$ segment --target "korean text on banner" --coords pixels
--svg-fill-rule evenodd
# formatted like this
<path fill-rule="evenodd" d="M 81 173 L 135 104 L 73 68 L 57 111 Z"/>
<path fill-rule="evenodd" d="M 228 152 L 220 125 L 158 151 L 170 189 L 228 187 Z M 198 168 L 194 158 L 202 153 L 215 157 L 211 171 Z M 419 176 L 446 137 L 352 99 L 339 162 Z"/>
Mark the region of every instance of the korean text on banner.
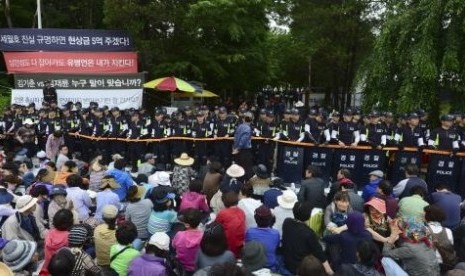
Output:
<path fill-rule="evenodd" d="M 133 52 L 110 52 L 104 53 L 66 52 L 3 52 L 8 73 L 56 73 L 79 74 L 92 73 L 96 74 L 115 73 L 122 74 L 137 73 L 137 53 Z"/>
<path fill-rule="evenodd" d="M 15 28 L 5 28 L 0 30 L 0 51 L 85 51 L 96 52 L 129 51 L 134 48 L 134 44 L 127 31 L 111 30 L 75 29 L 37 29 Z"/>
<path fill-rule="evenodd" d="M 15 74 L 14 76 L 16 89 L 43 89 L 45 80 L 50 80 L 53 86 L 57 89 L 133 89 L 142 88 L 142 85 L 145 81 L 145 73 L 139 73 L 137 74 L 128 74 L 106 75 L 75 75 L 53 74 Z"/>
<path fill-rule="evenodd" d="M 135 108 L 140 108 L 142 104 L 143 90 L 141 89 L 107 89 L 105 90 L 57 90 L 57 95 L 58 105 L 61 106 L 69 102 L 81 102 L 83 106 L 88 106 L 90 102 L 97 102 L 101 106 L 107 105 L 109 107 L 117 106 L 122 109 Z M 38 89 L 31 90 L 23 89 L 13 89 L 12 91 L 11 104 L 27 105 L 33 102 L 35 103 L 37 108 L 41 107 L 43 100 L 43 91 Z"/>

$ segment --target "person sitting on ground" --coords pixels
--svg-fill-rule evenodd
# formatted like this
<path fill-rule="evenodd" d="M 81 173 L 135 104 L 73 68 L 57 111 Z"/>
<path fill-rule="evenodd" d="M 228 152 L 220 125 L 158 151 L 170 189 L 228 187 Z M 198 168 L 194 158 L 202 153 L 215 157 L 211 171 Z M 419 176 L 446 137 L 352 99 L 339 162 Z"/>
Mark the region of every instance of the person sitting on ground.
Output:
<path fill-rule="evenodd" d="M 175 194 L 166 192 L 165 190 L 157 190 L 152 193 L 153 195 L 153 209 L 150 216 L 148 224 L 148 228 L 149 233 L 153 235 L 157 232 L 168 232 L 171 230 L 172 224 L 176 221 L 177 215 L 176 211 L 173 210 L 173 201 L 175 198 Z"/>
<path fill-rule="evenodd" d="M 359 212 L 363 212 L 364 210 L 364 203 L 365 203 L 363 199 L 354 189 L 355 189 L 355 185 L 353 182 L 349 181 L 345 181 L 340 183 L 340 187 L 341 191 L 346 192 L 348 192 L 347 193 L 349 197 L 349 202 L 352 209 Z"/>
<path fill-rule="evenodd" d="M 253 193 L 255 197 L 260 198 L 262 198 L 264 194 L 270 187 L 272 181 L 270 176 L 265 165 L 261 164 L 258 164 L 254 169 L 254 174 L 255 174 L 249 181 L 250 185 L 252 185 L 253 189 Z"/>
<path fill-rule="evenodd" d="M 202 218 L 202 213 L 196 209 L 190 208 L 183 211 L 179 217 L 179 221 L 183 223 L 187 230 L 177 232 L 172 241 L 172 245 L 176 252 L 176 258 L 183 267 L 187 273 L 193 273 L 195 270 L 196 257 L 198 253 L 203 235 L 202 231 L 198 229 L 200 223 Z"/>
<path fill-rule="evenodd" d="M 451 192 L 449 188 L 446 184 L 443 183 L 436 186 L 436 192 L 431 193 L 431 199 L 430 203 L 437 205 L 444 211 L 445 217 L 443 221 L 440 221 L 444 227 L 451 228 L 449 229 L 454 229 L 458 227 L 460 223 L 461 216 L 461 212 L 460 208 L 461 198 L 458 194 Z"/>
<path fill-rule="evenodd" d="M 45 180 L 47 178 L 48 178 L 49 171 L 46 169 L 40 169 L 37 173 L 35 179 L 31 185 L 26 189 L 26 193 L 29 194 L 32 189 L 37 186 L 45 186 L 49 191 L 51 190 L 53 185 L 52 183 Z"/>
<path fill-rule="evenodd" d="M 201 194 L 202 188 L 202 181 L 198 179 L 194 179 L 189 185 L 189 192 L 185 192 L 181 197 L 181 203 L 179 207 L 180 212 L 187 209 L 192 208 L 202 211 L 206 215 L 210 210 L 207 204 L 207 201 L 205 195 Z"/>
<path fill-rule="evenodd" d="M 182 153 L 179 158 L 174 159 L 175 166 L 173 169 L 173 179 L 172 184 L 178 194 L 182 194 L 188 190 L 188 187 L 192 179 L 196 177 L 198 173 L 191 167 L 194 163 L 194 158 L 190 157 L 187 153 Z"/>
<path fill-rule="evenodd" d="M 143 186 L 134 185 L 129 188 L 128 195 L 128 199 L 129 203 L 126 207 L 125 216 L 125 221 L 131 221 L 136 226 L 138 233 L 137 242 L 142 242 L 147 240 L 150 238 L 150 234 L 148 231 L 148 222 L 152 211 L 153 205 L 152 201 L 149 199 L 142 199 L 145 190 Z M 143 244 L 135 244 L 136 249 L 142 249 Z"/>
<path fill-rule="evenodd" d="M 245 174 L 245 169 L 240 166 L 236 164 L 232 164 L 226 171 L 226 174 L 222 181 L 220 185 L 220 189 L 221 193 L 225 193 L 231 191 L 235 191 L 233 192 L 239 193 L 241 188 L 243 184 L 243 178 Z"/>
<path fill-rule="evenodd" d="M 420 170 L 417 165 L 413 164 L 408 164 L 405 168 L 405 174 L 406 178 L 402 180 L 394 186 L 393 191 L 394 196 L 401 199 L 408 196 L 412 196 L 412 189 L 415 187 L 422 187 L 425 191 L 429 189 L 425 181 L 419 177 Z"/>
<path fill-rule="evenodd" d="M 110 269 L 110 250 L 112 245 L 116 244 L 116 221 L 118 213 L 118 209 L 113 205 L 107 205 L 103 207 L 102 214 L 102 218 L 104 223 L 97 226 L 94 231 L 94 239 L 96 255 L 97 262 L 104 272 L 108 272 Z"/>
<path fill-rule="evenodd" d="M 66 161 L 59 171 L 57 172 L 53 181 L 54 186 L 55 185 L 60 184 L 65 185 L 67 184 L 66 179 L 67 181 L 67 177 L 73 174 L 78 174 L 78 169 L 76 163 L 73 161 Z"/>
<path fill-rule="evenodd" d="M 241 258 L 241 263 L 244 270 L 248 273 L 252 275 L 256 275 L 258 273 L 264 273 L 263 269 L 267 263 L 267 259 L 266 257 L 264 245 L 259 242 L 255 241 L 251 241 L 246 243 L 242 249 Z M 264 275 L 270 275 L 269 270 L 265 270 L 268 272 Z"/>
<path fill-rule="evenodd" d="M 137 257 L 140 255 L 140 252 L 132 247 L 132 243 L 137 237 L 137 229 L 132 222 L 125 222 L 117 228 L 116 233 L 116 237 L 117 243 L 112 246 L 110 250 L 110 267 L 119 275 L 127 275 L 128 273 L 129 264 Z"/>
<path fill-rule="evenodd" d="M 208 165 L 208 172 L 207 172 L 203 181 L 203 192 L 206 196 L 208 204 L 210 204 L 210 201 L 214 194 L 218 192 L 221 181 L 224 173 L 222 165 L 218 161 L 214 161 L 209 164 Z"/>
<path fill-rule="evenodd" d="M 154 276 L 152 275 L 161 276 L 170 275 L 169 273 L 170 269 L 167 265 L 167 259 L 169 258 L 170 242 L 170 238 L 166 233 L 158 232 L 151 236 L 145 248 L 145 252 L 144 254 L 133 259 L 133 260 L 130 264 L 128 271 L 128 276 Z"/>
<path fill-rule="evenodd" d="M 128 190 L 130 186 L 134 185 L 134 183 L 132 179 L 130 174 L 125 171 L 126 162 L 123 159 L 119 159 L 115 161 L 114 165 L 114 169 L 110 169 L 107 171 L 107 175 L 113 176 L 116 182 L 119 186 L 119 188 L 114 191 L 119 197 L 120 201 L 125 201 L 126 199 Z"/>
<path fill-rule="evenodd" d="M 115 191 L 120 187 L 113 177 L 107 174 L 102 180 L 100 186 L 101 191 L 97 193 L 96 198 L 96 208 L 95 217 L 98 221 L 102 221 L 102 211 L 105 205 L 113 205 L 119 210 L 121 206 L 120 200 L 118 195 Z"/>
<path fill-rule="evenodd" d="M 23 275 L 33 275 L 37 266 L 39 258 L 38 250 L 36 242 L 29 241 L 25 240 L 19 240 L 15 239 L 8 242 L 5 246 L 2 251 L 3 261 L 11 270 L 15 274 L 9 274 L 12 275 L 18 276 Z"/>
<path fill-rule="evenodd" d="M 67 194 L 66 187 L 63 185 L 54 185 L 51 190 L 50 193 L 50 203 L 47 210 L 49 219 L 54 217 L 57 212 L 62 209 L 66 209 L 71 211 L 73 215 L 73 220 L 74 224 L 78 224 L 79 223 L 79 219 L 78 214 L 74 208 L 73 202 L 69 199 L 66 198 Z"/>
<path fill-rule="evenodd" d="M 228 245 L 226 235 L 223 226 L 217 222 L 212 222 L 206 226 L 202 239 L 200 243 L 200 249 L 198 252 L 196 260 L 196 265 L 197 269 L 201 269 L 213 266 L 213 265 L 228 262 L 234 264 L 236 261 L 234 254 L 228 250 Z"/>
<path fill-rule="evenodd" d="M 72 271 L 71 275 L 102 275 L 102 271 L 100 267 L 96 264 L 92 258 L 83 248 L 88 242 L 89 231 L 88 227 L 83 224 L 78 224 L 80 225 L 75 225 L 69 230 L 68 241 L 71 253 L 75 256 L 75 264 Z"/>
<path fill-rule="evenodd" d="M 357 262 L 353 264 L 343 264 L 339 272 L 340 275 L 363 276 L 381 276 L 381 274 L 375 269 L 375 265 L 379 258 L 380 252 L 376 245 L 371 241 L 365 240 L 358 243 L 357 248 Z"/>
<path fill-rule="evenodd" d="M 71 251 L 67 248 L 63 248 L 59 250 L 58 250 L 56 254 L 53 255 L 49 263 L 48 268 L 48 273 L 52 276 L 72 276 L 72 272 L 75 265 L 75 257 Z"/>
<path fill-rule="evenodd" d="M 29 161 L 25 162 L 27 161 L 23 162 L 19 165 L 19 170 L 22 181 L 22 184 L 26 190 L 32 183 L 33 183 L 35 178 L 34 174 L 32 170 L 33 169 L 33 165 L 32 162 Z"/>
<path fill-rule="evenodd" d="M 376 170 L 369 173 L 369 183 L 365 185 L 364 189 L 363 190 L 362 197 L 366 203 L 368 201 L 377 193 L 377 188 L 382 180 L 383 180 L 384 174 L 381 170 Z"/>
<path fill-rule="evenodd" d="M 4 181 L 0 181 L 0 228 L 6 220 L 12 215 L 15 214 L 15 210 L 12 205 L 15 195 L 8 191 L 6 185 L 2 182 Z"/>
<path fill-rule="evenodd" d="M 96 192 L 100 191 L 100 185 L 103 178 L 106 174 L 106 167 L 102 159 L 97 159 L 92 162 L 90 167 L 89 182 L 89 190 Z"/>
<path fill-rule="evenodd" d="M 399 202 L 399 208 L 398 217 L 415 217 L 421 220 L 424 218 L 424 207 L 430 204 L 424 200 L 427 192 L 420 186 L 416 186 L 412 188 L 411 193 L 413 195 L 406 197 L 402 198 Z"/>
<path fill-rule="evenodd" d="M 286 190 L 286 188 L 284 184 L 284 181 L 280 178 L 274 178 L 271 183 L 270 185 L 270 189 L 265 192 L 263 198 L 263 204 L 268 207 L 268 208 L 273 209 L 279 206 L 277 199 L 278 197 L 282 195 L 284 190 Z"/>
<path fill-rule="evenodd" d="M 216 221 L 222 225 L 225 231 L 228 243 L 228 249 L 234 253 L 237 258 L 241 257 L 240 256 L 240 251 L 243 245 L 245 236 L 245 229 L 246 220 L 244 212 L 237 206 L 238 202 L 238 195 L 233 191 L 232 191 L 222 194 L 222 199 L 224 204 L 226 208 L 221 210 L 216 217 Z"/>
<path fill-rule="evenodd" d="M 30 194 L 32 197 L 37 198 L 37 207 L 34 213 L 34 215 L 44 226 L 44 227 L 48 228 L 48 223 L 49 219 L 48 215 L 48 207 L 50 202 L 49 199 L 49 191 L 46 186 L 35 186 L 32 190 L 31 188 Z M 51 218 L 50 218 L 51 221 L 53 219 Z"/>
<path fill-rule="evenodd" d="M 341 192 L 336 193 L 334 197 L 334 201 L 326 207 L 324 215 L 324 224 L 326 228 L 330 233 L 334 234 L 338 234 L 343 231 L 347 230 L 346 222 L 348 214 L 352 211 L 350 204 L 348 193 L 340 191 Z"/>
<path fill-rule="evenodd" d="M 148 176 L 149 176 L 154 173 L 155 168 L 156 156 L 151 153 L 147 153 L 146 155 L 145 153 L 144 160 L 146 162 L 141 163 L 138 167 L 138 169 L 137 173 L 140 174 L 144 174 Z"/>
<path fill-rule="evenodd" d="M 275 222 L 272 229 L 276 229 L 279 233 L 282 239 L 282 227 L 285 219 L 290 218 L 294 218 L 293 210 L 294 204 L 298 201 L 297 196 L 292 190 L 288 189 L 283 191 L 283 194 L 277 198 L 278 206 L 273 209 L 272 212 L 275 218 Z"/>
<path fill-rule="evenodd" d="M 436 256 L 441 268 L 441 272 L 443 273 L 454 268 L 458 261 L 454 247 L 454 238 L 451 229 L 441 226 L 441 222 L 445 220 L 446 214 L 442 208 L 438 205 L 435 204 L 424 207 L 425 215 L 425 219 L 428 228 L 432 236 L 433 244 L 436 249 Z"/>
<path fill-rule="evenodd" d="M 380 248 L 381 251 L 384 243 L 389 242 L 393 242 L 390 229 L 390 222 L 386 214 L 386 208 L 385 203 L 381 198 L 374 197 L 365 204 L 365 223 L 367 230 L 371 233 L 373 238 L 375 242 Z"/>
<path fill-rule="evenodd" d="M 327 198 L 327 202 L 330 203 L 332 202 L 336 193 L 341 190 L 340 188 L 340 184 L 349 182 L 353 183 L 354 182 L 350 179 L 351 175 L 350 171 L 347 169 L 343 168 L 337 171 L 336 177 L 337 181 L 331 184 L 329 194 L 328 192 Z M 354 190 L 357 191 L 357 187 L 358 186 L 354 185 Z"/>
<path fill-rule="evenodd" d="M 295 274 L 297 269 L 304 258 L 309 255 L 312 255 L 322 262 L 326 272 L 332 276 L 333 272 L 327 260 L 326 255 L 323 250 L 316 234 L 305 222 L 309 220 L 312 210 L 312 208 L 308 202 L 296 202 L 292 210 L 293 210 L 294 218 L 287 218 L 284 222 L 283 226 L 282 245 L 282 252 L 286 268 L 293 274 Z"/>
<path fill-rule="evenodd" d="M 318 276 L 328 276 L 328 275 L 325 270 L 321 261 L 312 255 L 307 255 L 302 261 L 300 265 L 297 270 L 297 276 L 303 276 L 307 275 Z"/>
<path fill-rule="evenodd" d="M 47 274 L 48 265 L 52 257 L 60 248 L 64 247 L 68 247 L 68 242 L 69 230 L 73 224 L 73 215 L 71 211 L 67 209 L 62 209 L 57 212 L 53 218 L 53 224 L 54 228 L 50 229 L 47 234 L 45 238 L 45 243 L 44 248 L 45 254 L 44 261 L 42 267 L 42 273 Z"/>
<path fill-rule="evenodd" d="M 316 208 L 320 208 L 322 209 L 326 207 L 326 196 L 325 198 L 324 190 L 327 186 L 324 182 L 322 178 L 320 178 L 321 172 L 319 168 L 310 164 L 305 171 L 305 179 L 302 183 L 299 191 L 298 196 L 299 201 L 303 202 L 305 201 L 309 203 Z"/>
<path fill-rule="evenodd" d="M 393 231 L 396 235 L 396 239 L 401 240 L 395 244 L 389 243 L 385 243 L 383 249 L 382 254 L 385 258 L 382 259 L 384 269 L 387 275 L 396 275 L 395 272 L 391 271 L 389 266 L 386 266 L 386 258 L 390 258 L 401 261 L 408 276 L 440 275 L 439 263 L 438 263 L 430 234 L 423 220 L 416 217 L 404 217 L 398 221 L 398 228 Z M 422 189 L 422 187 L 414 187 L 417 188 Z"/>
<path fill-rule="evenodd" d="M 34 216 L 34 212 L 37 207 L 37 199 L 29 195 L 19 196 L 16 202 L 16 213 L 8 218 L 4 223 L 2 227 L 2 237 L 7 240 L 15 240 L 13 239 L 31 241 L 41 243 L 48 232 L 40 221 Z"/>
<path fill-rule="evenodd" d="M 62 166 L 68 161 L 70 161 L 69 157 L 68 156 L 69 151 L 67 146 L 66 145 L 62 145 L 60 146 L 59 147 L 59 153 L 56 162 L 56 166 L 59 171 L 61 171 Z"/>
<path fill-rule="evenodd" d="M 246 183 L 240 188 L 238 207 L 244 212 L 246 220 L 246 229 L 249 229 L 257 226 L 254 217 L 255 210 L 263 204 L 260 201 L 253 198 L 252 198 L 254 190 L 253 191 L 253 186 L 248 183 Z"/>
<path fill-rule="evenodd" d="M 357 244 L 363 241 L 372 241 L 372 235 L 365 228 L 365 219 L 362 213 L 355 211 L 348 214 L 348 217 L 346 222 L 347 226 L 347 230 L 339 234 L 328 235 L 323 237 L 323 241 L 330 245 L 337 245 L 340 250 L 340 257 L 335 259 L 340 259 L 340 264 L 337 262 L 332 262 L 332 267 L 338 269 L 341 264 L 355 264 L 357 260 Z"/>
<path fill-rule="evenodd" d="M 260 243 L 264 246 L 267 260 L 266 267 L 273 271 L 277 271 L 277 261 L 276 252 L 280 243 L 281 239 L 277 230 L 271 228 L 274 222 L 274 217 L 272 214 L 270 209 L 263 205 L 256 209 L 254 217 L 257 225 L 257 227 L 248 229 L 245 238 L 245 242 L 256 241 Z"/>
<path fill-rule="evenodd" d="M 84 222 L 85 220 L 89 219 L 90 215 L 90 208 L 92 205 L 91 199 L 86 191 L 81 188 L 82 184 L 82 178 L 76 174 L 72 174 L 67 178 L 66 182 L 68 186 L 67 193 L 67 199 L 72 201 L 74 207 L 78 214 L 78 218 L 80 222 Z"/>
<path fill-rule="evenodd" d="M 392 196 L 393 190 L 391 183 L 387 180 L 383 180 L 378 187 L 378 191 L 376 195 L 376 197 L 380 198 L 380 199 L 384 200 L 386 207 L 386 213 L 389 218 L 392 219 L 396 218 L 397 214 L 399 208 L 397 199 L 396 198 Z"/>

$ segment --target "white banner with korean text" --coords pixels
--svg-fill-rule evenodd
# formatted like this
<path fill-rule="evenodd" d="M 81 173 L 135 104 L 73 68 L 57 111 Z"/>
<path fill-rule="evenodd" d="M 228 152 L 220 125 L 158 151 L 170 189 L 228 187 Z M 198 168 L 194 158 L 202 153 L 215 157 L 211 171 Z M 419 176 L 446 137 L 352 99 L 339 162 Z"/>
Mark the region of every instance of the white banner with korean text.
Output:
<path fill-rule="evenodd" d="M 68 89 L 66 90 L 57 90 L 57 94 L 58 106 L 62 106 L 69 102 L 81 102 L 83 107 L 88 107 L 90 102 L 94 102 L 98 103 L 100 107 L 105 106 L 112 107 L 116 106 L 121 109 L 138 108 L 142 107 L 143 89 L 116 89 L 94 90 L 76 90 Z M 31 103 L 35 103 L 37 109 L 42 106 L 43 98 L 43 91 L 38 89 L 13 89 L 12 92 L 11 103 L 26 106 Z"/>

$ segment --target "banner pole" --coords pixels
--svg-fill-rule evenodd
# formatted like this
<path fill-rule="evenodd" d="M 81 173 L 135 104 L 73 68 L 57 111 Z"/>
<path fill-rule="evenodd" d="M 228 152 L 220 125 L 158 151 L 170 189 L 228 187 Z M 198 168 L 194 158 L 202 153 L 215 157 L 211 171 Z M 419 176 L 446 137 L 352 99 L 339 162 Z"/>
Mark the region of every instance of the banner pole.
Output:
<path fill-rule="evenodd" d="M 37 18 L 38 22 L 38 29 L 42 29 L 42 23 L 41 8 L 41 0 L 37 0 L 37 12 L 38 20 Z"/>

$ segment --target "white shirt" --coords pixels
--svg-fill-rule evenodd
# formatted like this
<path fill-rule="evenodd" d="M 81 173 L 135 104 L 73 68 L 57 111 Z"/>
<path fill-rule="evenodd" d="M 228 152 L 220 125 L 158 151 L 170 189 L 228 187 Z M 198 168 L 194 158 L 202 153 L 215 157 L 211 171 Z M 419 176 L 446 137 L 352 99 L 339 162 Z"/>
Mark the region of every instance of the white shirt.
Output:
<path fill-rule="evenodd" d="M 275 229 L 279 231 L 281 239 L 282 237 L 282 227 L 283 223 L 286 218 L 294 218 L 293 212 L 292 209 L 285 209 L 280 206 L 278 206 L 273 209 L 272 208 L 272 212 L 275 217 L 275 222 L 273 226 L 273 229 Z"/>
<path fill-rule="evenodd" d="M 448 240 L 450 241 L 453 246 L 454 242 L 452 231 L 448 228 L 443 227 L 439 224 L 441 223 L 433 222 L 428 222 L 428 225 L 434 234 L 438 234 L 439 233 L 444 229 L 445 229 L 447 236 Z M 438 250 L 434 250 L 436 251 L 436 256 L 439 263 L 443 263 L 442 258 Z"/>
<path fill-rule="evenodd" d="M 240 200 L 239 199 L 238 206 L 245 214 L 246 222 L 246 229 L 257 227 L 254 216 L 255 212 L 255 208 L 256 209 L 262 205 L 262 203 L 258 200 L 251 198 L 244 198 Z"/>
<path fill-rule="evenodd" d="M 60 153 L 57 158 L 56 166 L 58 171 L 60 171 L 62 167 L 66 162 L 70 160 L 67 156 Z"/>

